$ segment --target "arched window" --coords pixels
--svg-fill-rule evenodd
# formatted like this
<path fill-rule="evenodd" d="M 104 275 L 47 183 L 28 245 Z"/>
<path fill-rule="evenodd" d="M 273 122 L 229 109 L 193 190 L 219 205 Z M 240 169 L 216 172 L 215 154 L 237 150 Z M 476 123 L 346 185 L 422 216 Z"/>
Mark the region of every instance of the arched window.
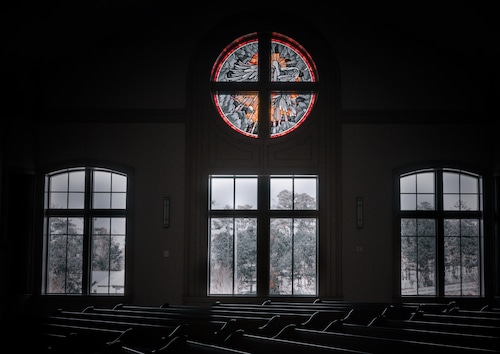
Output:
<path fill-rule="evenodd" d="M 127 196 L 128 180 L 127 175 L 122 172 L 100 168 L 90 168 L 81 167 L 54 171 L 45 175 L 44 216 L 44 268 L 45 280 L 42 291 L 45 294 L 95 294 L 124 295 L 125 283 L 125 275 L 127 215 Z"/>
<path fill-rule="evenodd" d="M 211 80 L 213 101 L 222 119 L 229 127 L 246 136 L 253 138 L 276 138 L 287 134 L 298 128 L 307 118 L 314 105 L 317 94 L 317 87 L 318 75 L 313 61 L 303 47 L 292 39 L 279 33 L 251 33 L 235 40 L 223 50 L 213 67 Z"/>
<path fill-rule="evenodd" d="M 192 84 L 186 128 L 187 133 L 188 188 L 186 210 L 189 219 L 201 222 L 186 222 L 186 249 L 192 250 L 185 260 L 189 279 L 186 283 L 186 301 L 218 296 L 260 299 L 272 297 L 333 297 L 339 295 L 341 274 L 338 258 L 329 256 L 329 251 L 339 252 L 335 241 L 337 229 L 330 213 L 337 208 L 340 194 L 336 192 L 335 164 L 340 155 L 336 153 L 336 140 L 340 132 L 335 112 L 335 56 L 314 26 L 296 27 L 296 21 L 304 21 L 285 11 L 278 16 L 274 13 L 264 15 L 259 21 L 243 22 L 233 17 L 213 28 L 199 44 L 198 52 L 203 54 L 193 60 L 191 74 Z"/>
<path fill-rule="evenodd" d="M 318 292 L 319 184 L 317 169 L 311 169 L 306 173 L 297 173 L 293 166 L 283 174 L 273 174 L 274 166 L 270 163 L 262 168 L 260 174 L 238 173 L 239 169 L 225 166 L 227 174 L 208 172 L 208 274 L 207 295 L 287 296 L 304 295 L 317 296 Z M 260 147 L 269 146 L 285 135 L 293 140 L 291 132 L 299 136 L 317 101 L 318 91 L 318 73 L 314 62 L 306 50 L 294 39 L 276 32 L 253 32 L 236 39 L 224 48 L 212 66 L 210 88 L 213 103 L 217 111 L 223 138 L 237 139 L 243 136 L 264 143 Z"/>
<path fill-rule="evenodd" d="M 400 234 L 401 296 L 482 296 L 484 228 L 483 223 L 483 183 L 480 175 L 465 170 L 446 168 L 433 168 L 409 172 L 399 176 L 399 190 Z"/>

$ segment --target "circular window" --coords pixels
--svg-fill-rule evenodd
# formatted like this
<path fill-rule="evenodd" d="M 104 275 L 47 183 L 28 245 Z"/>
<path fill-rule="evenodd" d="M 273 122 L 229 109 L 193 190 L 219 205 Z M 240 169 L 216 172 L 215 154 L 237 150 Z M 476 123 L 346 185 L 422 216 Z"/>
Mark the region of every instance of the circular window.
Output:
<path fill-rule="evenodd" d="M 303 47 L 289 37 L 276 33 L 253 33 L 237 39 L 227 46 L 220 55 L 213 68 L 211 78 L 213 101 L 221 117 L 227 125 L 239 133 L 252 138 L 265 137 L 276 138 L 287 134 L 298 128 L 307 118 L 312 109 L 317 97 L 317 85 L 318 75 L 313 61 Z M 270 65 L 258 65 L 266 62 Z"/>

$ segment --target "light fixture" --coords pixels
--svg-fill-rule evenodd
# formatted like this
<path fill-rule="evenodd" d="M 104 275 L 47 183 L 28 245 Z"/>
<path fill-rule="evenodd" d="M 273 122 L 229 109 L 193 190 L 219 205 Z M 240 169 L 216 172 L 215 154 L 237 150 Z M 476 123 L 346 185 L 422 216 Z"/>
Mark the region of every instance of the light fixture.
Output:
<path fill-rule="evenodd" d="M 163 200 L 163 228 L 167 228 L 169 227 L 170 219 L 170 198 L 168 197 L 164 197 Z"/>
<path fill-rule="evenodd" d="M 364 226 L 363 206 L 363 198 L 359 197 L 357 197 L 356 200 L 356 225 L 358 229 L 362 229 Z"/>

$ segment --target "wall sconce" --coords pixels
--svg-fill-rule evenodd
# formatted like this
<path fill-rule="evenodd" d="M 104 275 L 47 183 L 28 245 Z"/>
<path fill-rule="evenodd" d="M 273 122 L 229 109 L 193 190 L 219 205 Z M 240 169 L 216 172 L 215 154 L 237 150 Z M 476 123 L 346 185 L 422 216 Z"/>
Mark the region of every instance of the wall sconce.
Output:
<path fill-rule="evenodd" d="M 364 226 L 363 206 L 363 198 L 359 197 L 357 198 L 356 199 L 356 226 L 358 229 L 362 229 Z"/>
<path fill-rule="evenodd" d="M 163 228 L 167 228 L 169 227 L 170 219 L 170 198 L 168 197 L 164 197 L 163 200 Z"/>

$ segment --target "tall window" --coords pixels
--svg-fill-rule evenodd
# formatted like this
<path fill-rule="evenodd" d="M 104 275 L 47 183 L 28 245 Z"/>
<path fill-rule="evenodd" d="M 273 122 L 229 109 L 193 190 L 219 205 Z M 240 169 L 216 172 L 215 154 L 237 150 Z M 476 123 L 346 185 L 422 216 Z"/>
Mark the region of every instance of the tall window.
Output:
<path fill-rule="evenodd" d="M 302 124 L 308 116 L 314 104 L 317 93 L 317 82 L 318 76 L 314 63 L 303 47 L 292 39 L 279 33 L 253 33 L 237 39 L 230 44 L 222 51 L 213 68 L 211 77 L 213 101 L 223 121 L 230 127 L 239 133 L 252 138 L 276 138 L 290 133 Z"/>
<path fill-rule="evenodd" d="M 208 173 L 209 194 L 208 201 L 208 295 L 248 295 L 252 296 L 287 295 L 318 295 L 317 257 L 319 221 L 318 174 L 293 174 L 293 164 L 288 175 L 272 175 L 273 163 L 262 161 L 261 171 L 271 171 L 257 175 L 243 175 L 238 173 L 241 159 L 233 171 L 226 163 L 225 175 Z M 210 77 L 210 93 L 217 112 L 215 123 L 227 132 L 228 139 L 245 137 L 253 147 L 265 149 L 286 136 L 288 141 L 306 125 L 318 97 L 318 74 L 315 64 L 307 51 L 293 39 L 278 32 L 254 32 L 237 38 L 224 48 L 213 65 Z"/>
<path fill-rule="evenodd" d="M 220 294 L 241 295 L 317 295 L 317 241 L 319 216 L 318 199 L 318 179 L 316 175 L 286 176 L 245 176 L 211 175 L 209 179 L 210 193 L 209 202 L 209 267 L 210 277 L 208 293 L 212 295 Z"/>
<path fill-rule="evenodd" d="M 482 287 L 483 211 L 483 193 L 481 176 L 470 172 L 456 169 L 425 169 L 404 174 L 399 177 L 400 195 L 401 276 L 401 296 L 481 296 L 483 292 Z"/>
<path fill-rule="evenodd" d="M 61 170 L 49 173 L 45 178 L 45 190 L 44 203 L 45 215 L 44 232 L 45 254 L 44 259 L 45 268 L 44 294 L 124 294 L 125 278 L 125 255 L 127 196 L 127 176 L 121 172 L 98 168 L 87 168 L 81 167 Z"/>

